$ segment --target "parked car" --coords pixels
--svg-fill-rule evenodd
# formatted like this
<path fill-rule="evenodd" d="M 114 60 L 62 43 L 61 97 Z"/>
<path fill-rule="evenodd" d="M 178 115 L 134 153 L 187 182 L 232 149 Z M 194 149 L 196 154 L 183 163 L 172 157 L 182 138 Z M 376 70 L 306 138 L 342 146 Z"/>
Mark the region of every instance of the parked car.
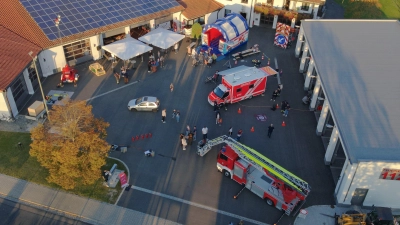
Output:
<path fill-rule="evenodd" d="M 160 104 L 159 100 L 155 97 L 148 96 L 144 96 L 139 98 L 130 100 L 128 103 L 128 109 L 132 111 L 150 111 L 157 112 Z"/>

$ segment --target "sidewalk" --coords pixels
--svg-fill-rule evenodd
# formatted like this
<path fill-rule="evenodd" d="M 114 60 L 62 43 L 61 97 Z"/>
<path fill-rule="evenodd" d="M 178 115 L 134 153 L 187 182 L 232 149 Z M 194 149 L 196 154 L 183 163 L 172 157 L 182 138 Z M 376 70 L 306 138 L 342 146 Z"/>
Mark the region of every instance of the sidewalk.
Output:
<path fill-rule="evenodd" d="M 334 208 L 328 205 L 315 205 L 317 206 L 312 206 L 305 209 L 307 212 L 307 216 L 306 214 L 305 218 L 301 218 L 301 214 L 298 215 L 295 220 L 294 225 L 308 225 L 312 224 L 335 225 L 335 221 L 334 217 L 335 213 L 339 215 L 346 212 L 346 211 L 353 210 L 351 207 L 343 207 L 333 206 Z"/>
<path fill-rule="evenodd" d="M 25 204 L 44 210 L 88 223 L 93 224 L 107 224 L 105 225 L 114 224 L 122 225 L 125 224 L 131 224 L 134 220 L 136 224 L 153 225 L 179 225 L 177 223 L 129 209 L 95 200 L 82 197 L 64 192 L 60 190 L 52 189 L 2 174 L 0 174 L 0 197 L 23 204 Z"/>

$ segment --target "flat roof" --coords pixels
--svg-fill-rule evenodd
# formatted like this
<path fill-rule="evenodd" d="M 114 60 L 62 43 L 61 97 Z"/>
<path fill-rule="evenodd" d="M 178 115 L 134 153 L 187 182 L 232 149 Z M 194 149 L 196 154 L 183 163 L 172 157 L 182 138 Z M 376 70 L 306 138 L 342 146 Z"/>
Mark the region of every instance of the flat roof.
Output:
<path fill-rule="evenodd" d="M 233 84 L 238 83 L 244 83 L 267 76 L 265 72 L 258 68 L 254 67 L 250 67 L 242 65 L 243 66 L 238 66 L 227 70 L 221 71 L 220 70 L 218 74 L 224 76 L 224 79 L 229 83 L 233 85 Z"/>
<path fill-rule="evenodd" d="M 331 112 L 335 119 L 336 125 L 339 130 L 342 143 L 351 162 L 357 162 L 361 160 L 400 160 L 400 23 L 396 20 L 303 20 L 302 26 L 321 81 L 322 87 L 331 107 Z"/>

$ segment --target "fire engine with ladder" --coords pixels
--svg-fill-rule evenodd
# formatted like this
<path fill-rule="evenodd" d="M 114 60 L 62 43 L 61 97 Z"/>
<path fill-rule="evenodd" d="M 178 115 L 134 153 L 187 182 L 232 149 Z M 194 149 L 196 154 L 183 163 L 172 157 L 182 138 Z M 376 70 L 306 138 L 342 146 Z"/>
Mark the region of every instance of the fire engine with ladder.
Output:
<path fill-rule="evenodd" d="M 298 177 L 280 166 L 271 160 L 251 148 L 244 145 L 230 137 L 224 135 L 208 141 L 204 144 L 202 140 L 197 147 L 197 154 L 203 156 L 215 146 L 219 144 L 225 143 L 218 154 L 217 161 L 217 169 L 226 176 L 234 180 L 245 187 L 233 198 L 236 198 L 246 188 L 265 200 L 268 205 L 273 206 L 289 215 L 296 209 L 298 210 L 304 203 L 311 189 L 308 183 Z"/>

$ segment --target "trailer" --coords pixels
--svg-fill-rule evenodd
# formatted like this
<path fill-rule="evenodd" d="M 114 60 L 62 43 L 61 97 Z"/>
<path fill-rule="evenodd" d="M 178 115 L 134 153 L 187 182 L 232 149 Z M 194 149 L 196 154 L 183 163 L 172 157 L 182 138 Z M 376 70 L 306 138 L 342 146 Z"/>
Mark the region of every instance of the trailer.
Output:
<path fill-rule="evenodd" d="M 227 177 L 242 185 L 249 190 L 263 199 L 267 204 L 285 212 L 288 215 L 294 214 L 305 202 L 306 198 L 310 192 L 311 188 L 308 183 L 285 169 L 266 157 L 249 147 L 244 145 L 230 137 L 224 135 L 208 141 L 204 145 L 204 140 L 200 142 L 197 148 L 197 154 L 203 156 L 209 152 L 214 145 L 225 144 L 218 153 L 217 162 L 217 169 Z"/>

